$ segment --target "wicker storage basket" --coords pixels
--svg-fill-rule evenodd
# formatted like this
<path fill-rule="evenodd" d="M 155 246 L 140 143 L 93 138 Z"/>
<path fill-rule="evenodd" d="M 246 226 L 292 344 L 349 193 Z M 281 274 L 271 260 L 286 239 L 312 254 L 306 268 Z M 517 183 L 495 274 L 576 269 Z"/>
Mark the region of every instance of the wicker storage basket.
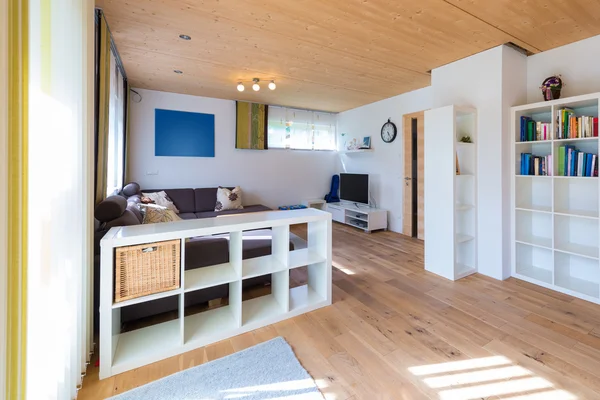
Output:
<path fill-rule="evenodd" d="M 115 303 L 147 295 L 176 289 L 180 287 L 180 240 L 167 241 L 115 248 Z"/>

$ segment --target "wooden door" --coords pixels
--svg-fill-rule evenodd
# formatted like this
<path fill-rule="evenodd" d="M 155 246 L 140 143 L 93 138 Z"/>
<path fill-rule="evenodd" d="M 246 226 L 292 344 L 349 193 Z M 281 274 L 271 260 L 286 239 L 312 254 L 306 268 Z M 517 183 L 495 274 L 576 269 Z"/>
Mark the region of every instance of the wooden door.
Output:
<path fill-rule="evenodd" d="M 424 240 L 424 111 L 403 115 L 403 144 L 404 152 L 403 197 L 403 234 Z M 413 132 L 416 132 L 416 144 L 413 140 Z M 413 191 L 416 183 L 416 193 Z M 416 149 L 416 157 L 413 156 Z"/>

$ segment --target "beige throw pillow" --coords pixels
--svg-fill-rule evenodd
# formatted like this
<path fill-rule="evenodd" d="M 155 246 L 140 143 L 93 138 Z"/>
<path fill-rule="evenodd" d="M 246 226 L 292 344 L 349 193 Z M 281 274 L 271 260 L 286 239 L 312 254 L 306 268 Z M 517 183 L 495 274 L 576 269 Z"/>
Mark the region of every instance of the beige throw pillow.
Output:
<path fill-rule="evenodd" d="M 174 211 L 165 207 L 153 205 L 141 205 L 145 209 L 143 221 L 143 224 L 148 224 L 157 223 L 178 221 L 182 220 Z"/>
<path fill-rule="evenodd" d="M 164 191 L 149 193 L 142 193 L 142 196 L 146 197 L 154 201 L 156 205 L 162 206 L 175 212 L 175 213 L 179 213 L 179 211 L 172 201 Z"/>
<path fill-rule="evenodd" d="M 215 207 L 215 212 L 230 210 L 243 209 L 242 202 L 242 189 L 238 186 L 232 190 L 226 189 L 228 188 L 219 187 L 217 191 L 217 199 Z"/>

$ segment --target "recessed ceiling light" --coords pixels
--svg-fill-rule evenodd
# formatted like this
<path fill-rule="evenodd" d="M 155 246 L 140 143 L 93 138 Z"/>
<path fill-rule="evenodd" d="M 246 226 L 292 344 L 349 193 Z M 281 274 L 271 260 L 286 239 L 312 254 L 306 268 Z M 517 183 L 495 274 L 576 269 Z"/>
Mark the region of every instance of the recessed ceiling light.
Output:
<path fill-rule="evenodd" d="M 183 74 L 183 71 L 179 70 L 174 70 L 173 72 L 177 74 Z"/>
<path fill-rule="evenodd" d="M 184 40 L 189 40 L 187 41 L 191 40 L 191 37 L 187 35 L 183 34 L 182 34 L 178 36 L 180 37 L 178 38 L 180 38 Z"/>

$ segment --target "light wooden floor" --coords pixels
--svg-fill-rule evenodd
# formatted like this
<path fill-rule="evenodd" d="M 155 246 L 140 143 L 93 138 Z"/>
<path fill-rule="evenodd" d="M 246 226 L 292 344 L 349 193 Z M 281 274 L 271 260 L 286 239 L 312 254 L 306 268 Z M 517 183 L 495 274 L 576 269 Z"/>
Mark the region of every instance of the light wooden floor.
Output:
<path fill-rule="evenodd" d="M 423 243 L 388 231 L 367 235 L 353 228 L 334 224 L 334 304 L 329 307 L 98 382 L 97 368 L 91 367 L 78 399 L 103 399 L 184 369 L 210 361 L 278 336 L 283 336 L 293 348 L 299 360 L 314 378 L 327 399 L 484 399 L 507 398 L 522 400 L 600 399 L 600 306 L 513 279 L 501 282 L 477 274 L 454 283 L 423 271 Z"/>

